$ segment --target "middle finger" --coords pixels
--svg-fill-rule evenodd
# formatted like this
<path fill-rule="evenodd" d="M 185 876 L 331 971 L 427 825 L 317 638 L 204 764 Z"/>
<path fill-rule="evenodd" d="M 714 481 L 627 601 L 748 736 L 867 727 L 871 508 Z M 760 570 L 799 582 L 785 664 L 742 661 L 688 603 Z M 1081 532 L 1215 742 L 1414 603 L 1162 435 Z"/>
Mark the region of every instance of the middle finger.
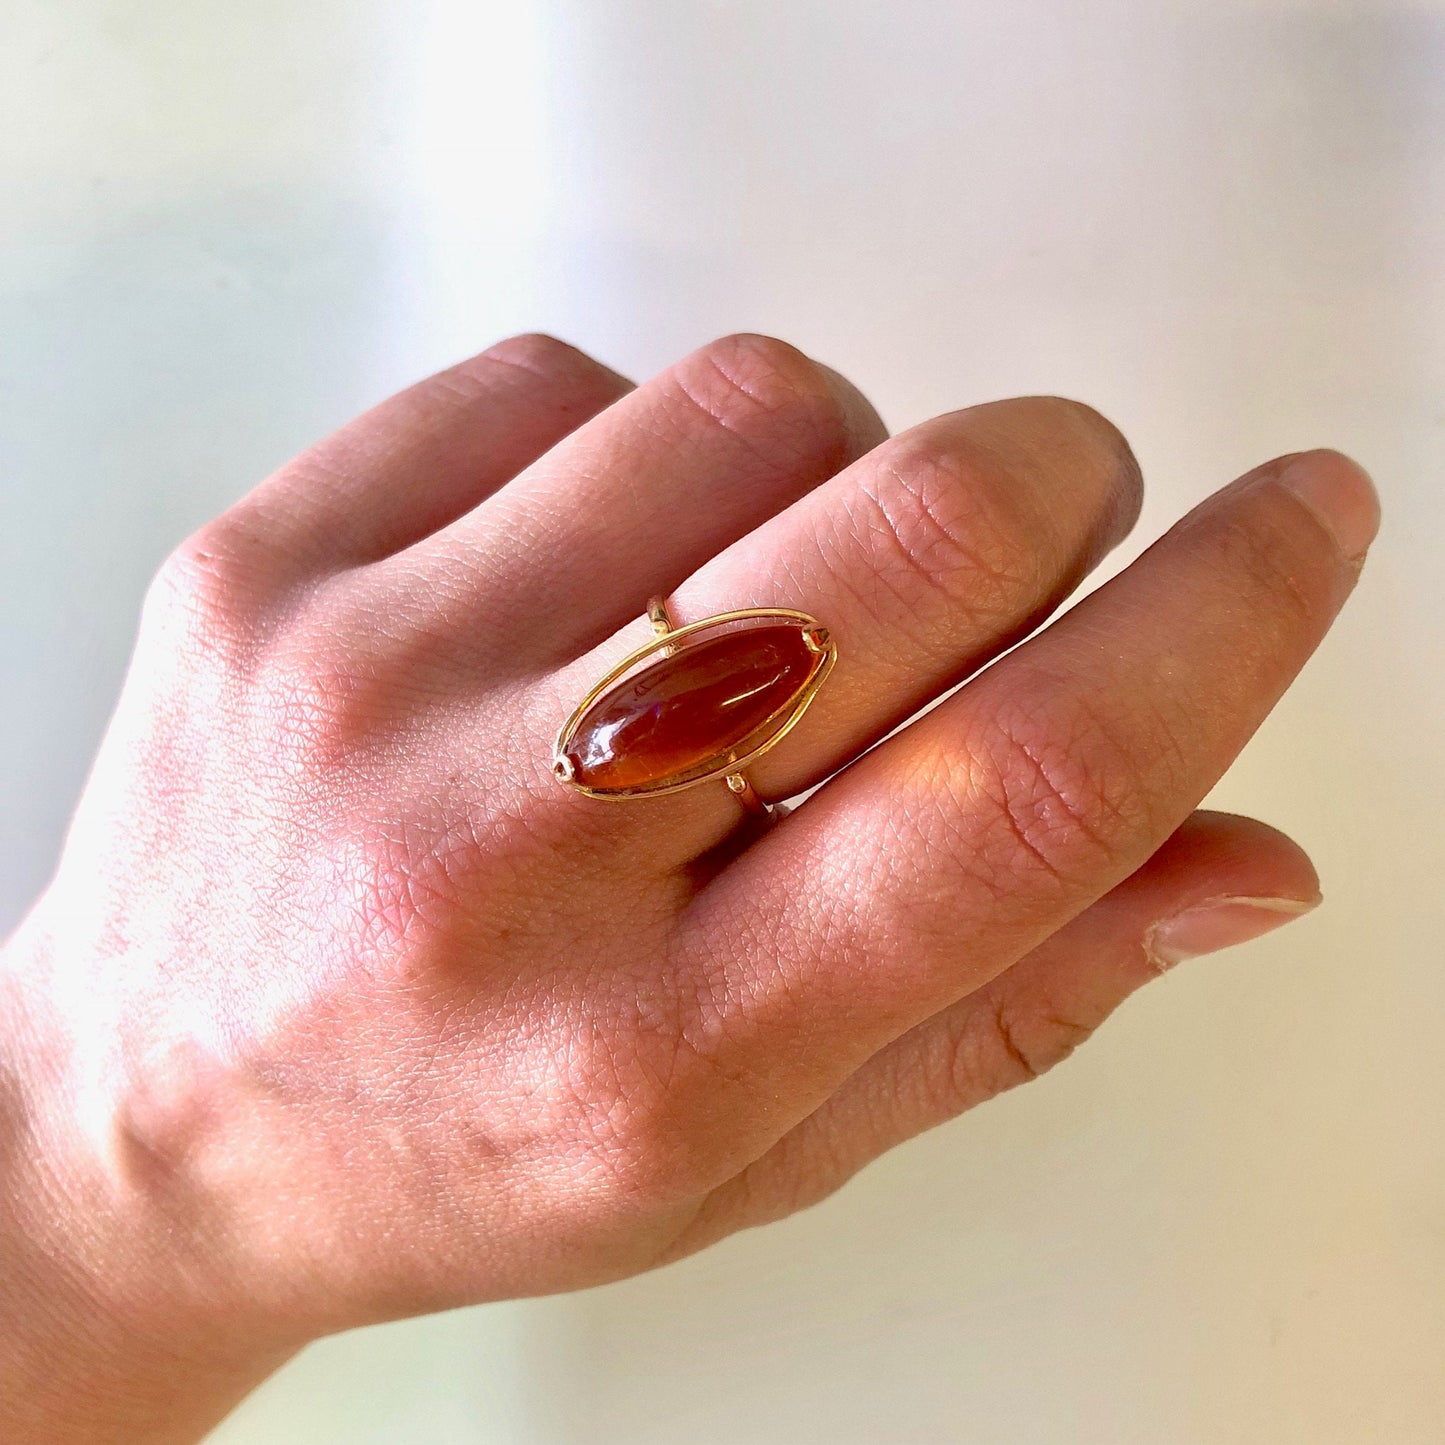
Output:
<path fill-rule="evenodd" d="M 1026 398 L 984 405 L 939 417 L 892 439 L 722 552 L 679 587 L 669 608 L 678 625 L 734 608 L 781 607 L 809 612 L 827 626 L 838 647 L 838 662 L 803 719 L 781 742 L 747 769 L 763 798 L 786 798 L 821 780 L 1040 623 L 1133 524 L 1142 491 L 1138 466 L 1120 432 L 1091 408 L 1056 398 Z M 654 822 L 665 807 L 680 825 L 672 841 L 683 857 L 703 848 L 737 821 L 737 805 L 720 783 L 638 806 Z M 646 637 L 646 623 L 638 623 L 556 677 L 547 688 L 547 704 L 561 717 L 569 694 L 581 694 L 619 649 Z"/>

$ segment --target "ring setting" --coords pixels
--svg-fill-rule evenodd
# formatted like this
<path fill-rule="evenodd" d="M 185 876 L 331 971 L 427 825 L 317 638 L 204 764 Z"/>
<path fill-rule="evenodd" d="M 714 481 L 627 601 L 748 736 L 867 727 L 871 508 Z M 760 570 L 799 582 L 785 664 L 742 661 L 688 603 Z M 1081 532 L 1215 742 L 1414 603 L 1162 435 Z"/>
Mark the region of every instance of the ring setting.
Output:
<path fill-rule="evenodd" d="M 780 608 L 756 608 L 724 612 L 681 627 L 674 626 L 664 598 L 653 597 L 646 608 L 655 636 L 617 663 L 584 696 L 563 724 L 554 746 L 553 773 L 559 781 L 591 797 L 614 800 L 665 795 L 721 779 L 751 813 L 769 813 L 742 770 L 781 741 L 803 715 L 836 661 L 836 648 L 827 629 L 806 613 Z"/>

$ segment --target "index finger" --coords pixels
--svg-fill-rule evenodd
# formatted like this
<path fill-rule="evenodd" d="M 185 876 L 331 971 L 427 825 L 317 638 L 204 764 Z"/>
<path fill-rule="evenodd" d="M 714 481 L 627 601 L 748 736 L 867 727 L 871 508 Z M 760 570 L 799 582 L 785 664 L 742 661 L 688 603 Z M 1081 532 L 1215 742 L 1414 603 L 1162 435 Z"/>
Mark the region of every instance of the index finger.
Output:
<path fill-rule="evenodd" d="M 1205 502 L 1126 570 L 944 703 L 849 768 L 715 879 L 691 906 L 681 943 L 697 971 L 728 1073 L 771 1099 L 792 1089 L 804 1111 L 866 1057 L 905 1030 L 986 982 L 1139 867 L 1193 810 L 1262 721 L 1324 634 L 1351 588 L 1378 522 L 1378 503 L 1366 473 L 1338 452 L 1312 452 L 1271 462 Z"/>

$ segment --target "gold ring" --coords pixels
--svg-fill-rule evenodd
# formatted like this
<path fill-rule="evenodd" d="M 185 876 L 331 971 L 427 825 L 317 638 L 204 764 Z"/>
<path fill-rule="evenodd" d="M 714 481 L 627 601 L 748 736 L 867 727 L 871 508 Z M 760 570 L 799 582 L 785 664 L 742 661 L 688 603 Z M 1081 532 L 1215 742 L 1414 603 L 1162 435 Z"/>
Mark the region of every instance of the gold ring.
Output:
<path fill-rule="evenodd" d="M 749 812 L 766 817 L 770 811 L 742 770 L 779 742 L 799 720 L 836 662 L 836 648 L 826 628 L 806 613 L 776 607 L 728 611 L 679 628 L 674 625 L 663 597 L 652 597 L 646 607 L 655 637 L 625 657 L 588 691 L 563 724 L 555 742 L 553 772 L 559 781 L 591 797 L 614 800 L 665 795 L 721 778 Z"/>

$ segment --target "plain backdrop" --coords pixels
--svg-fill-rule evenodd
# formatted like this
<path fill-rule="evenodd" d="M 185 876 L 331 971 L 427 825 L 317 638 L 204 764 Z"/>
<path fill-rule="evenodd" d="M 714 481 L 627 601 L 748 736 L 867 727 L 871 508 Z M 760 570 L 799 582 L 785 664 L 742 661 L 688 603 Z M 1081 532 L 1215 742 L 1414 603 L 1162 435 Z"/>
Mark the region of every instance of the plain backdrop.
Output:
<path fill-rule="evenodd" d="M 0 51 L 0 758 L 0 929 L 42 887 L 121 676 L 144 582 L 172 544 L 303 445 L 408 381 L 520 329 L 551 329 L 639 377 L 719 332 L 753 328 L 781 334 L 858 379 L 895 427 L 985 397 L 1050 390 L 1091 400 L 1130 434 L 1151 492 L 1131 554 L 1202 495 L 1269 454 L 1329 443 L 1354 452 L 1378 477 L 1387 518 L 1362 586 L 1333 635 L 1215 796 L 1292 831 L 1319 861 L 1327 906 L 1278 936 L 1180 970 L 1133 1000 L 1095 1042 L 1049 1077 L 897 1152 L 817 1210 L 652 1276 L 579 1296 L 488 1307 L 325 1341 L 282 1372 L 215 1434 L 215 1445 L 789 1445 L 918 1442 L 1018 1445 L 1438 1445 L 1445 1437 L 1445 888 L 1445 571 L 1440 564 L 1445 393 L 1445 3 L 722 0 L 246 0 L 7 0 Z"/>

